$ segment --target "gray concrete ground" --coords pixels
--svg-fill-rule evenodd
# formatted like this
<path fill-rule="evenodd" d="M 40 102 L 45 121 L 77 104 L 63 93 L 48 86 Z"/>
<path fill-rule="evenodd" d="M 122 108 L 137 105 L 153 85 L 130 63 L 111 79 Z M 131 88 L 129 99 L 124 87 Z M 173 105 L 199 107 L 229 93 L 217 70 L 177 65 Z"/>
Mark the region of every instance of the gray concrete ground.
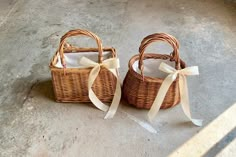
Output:
<path fill-rule="evenodd" d="M 194 1 L 182 0 L 178 1 L 150 0 L 115 0 L 111 1 L 99 0 L 95 1 L 89 0 L 59 0 L 55 1 L 47 0 L 38 1 L 30 0 L 1 0 L 0 5 L 0 123 L 0 156 L 123 156 L 167 156 L 200 131 L 236 101 L 236 4 L 232 1 L 208 0 Z M 139 110 L 122 103 L 115 117 L 111 120 L 103 120 L 104 113 L 87 104 L 71 104 L 55 103 L 53 94 L 52 86 L 48 64 L 58 45 L 60 38 L 67 30 L 78 28 L 91 30 L 102 38 L 104 45 L 111 45 L 116 48 L 121 61 L 121 67 L 120 72 L 123 79 L 127 71 L 127 64 L 130 57 L 138 52 L 138 47 L 143 37 L 154 32 L 166 32 L 175 36 L 181 43 L 181 58 L 186 61 L 188 65 L 198 65 L 200 70 L 200 76 L 189 78 L 189 82 L 191 106 L 194 117 L 204 118 L 204 127 L 194 127 L 183 114 L 180 106 L 170 109 L 161 111 L 151 125 L 157 130 L 157 134 L 152 134 L 139 125 L 132 117 L 133 116 L 140 120 L 146 120 L 147 110 Z M 155 44 L 148 49 L 154 52 L 160 52 Z M 167 50 L 166 46 L 162 46 L 163 50 Z M 83 46 L 88 46 L 84 41 Z"/>

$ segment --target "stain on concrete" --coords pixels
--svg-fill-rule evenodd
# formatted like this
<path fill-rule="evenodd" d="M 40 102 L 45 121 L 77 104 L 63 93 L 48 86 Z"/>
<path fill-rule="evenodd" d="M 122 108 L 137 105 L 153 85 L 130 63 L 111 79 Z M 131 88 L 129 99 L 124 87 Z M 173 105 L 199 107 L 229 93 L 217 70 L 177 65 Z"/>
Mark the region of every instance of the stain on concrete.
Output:
<path fill-rule="evenodd" d="M 50 34 L 50 35 L 43 38 L 42 41 L 41 47 L 42 49 L 46 49 L 48 46 L 52 46 L 55 47 L 59 45 L 60 44 L 56 42 L 58 42 L 58 38 L 59 38 L 58 32 L 57 32 Z"/>

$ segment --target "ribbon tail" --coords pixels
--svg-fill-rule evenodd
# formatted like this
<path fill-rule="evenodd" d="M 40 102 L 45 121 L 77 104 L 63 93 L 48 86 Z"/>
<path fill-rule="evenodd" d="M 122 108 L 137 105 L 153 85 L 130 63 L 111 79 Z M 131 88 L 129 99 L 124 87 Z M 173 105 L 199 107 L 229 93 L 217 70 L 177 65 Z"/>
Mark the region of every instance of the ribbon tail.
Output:
<path fill-rule="evenodd" d="M 117 76 L 116 88 L 113 100 L 112 99 L 112 103 L 105 117 L 104 118 L 104 119 L 108 119 L 113 118 L 113 117 L 115 114 L 118 108 L 121 97 L 121 88 L 119 79 Z"/>
<path fill-rule="evenodd" d="M 202 126 L 202 124 L 203 120 L 199 119 L 193 119 L 191 116 L 189 102 L 188 88 L 187 83 L 186 77 L 180 74 L 179 85 L 180 90 L 181 104 L 182 108 L 186 116 L 191 120 L 194 125 L 198 126 Z"/>
<path fill-rule="evenodd" d="M 172 77 L 175 75 L 175 77 L 178 75 L 169 74 L 164 80 L 162 83 L 162 84 L 155 99 L 149 112 L 148 113 L 148 117 L 151 122 L 155 117 L 159 110 L 162 104 L 166 94 L 170 86 L 175 78 Z"/>
<path fill-rule="evenodd" d="M 92 103 L 99 109 L 106 112 L 107 111 L 109 107 L 101 102 L 97 97 L 93 91 L 92 88 L 92 86 L 99 73 L 100 69 L 100 65 L 98 65 L 94 67 L 90 72 L 88 80 L 88 85 L 89 97 Z"/>

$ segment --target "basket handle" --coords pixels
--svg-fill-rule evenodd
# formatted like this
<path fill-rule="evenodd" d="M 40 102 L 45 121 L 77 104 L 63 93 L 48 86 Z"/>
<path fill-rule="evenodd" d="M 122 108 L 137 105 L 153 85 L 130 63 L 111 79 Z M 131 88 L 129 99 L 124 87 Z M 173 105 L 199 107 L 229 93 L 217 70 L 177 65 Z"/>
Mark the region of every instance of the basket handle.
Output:
<path fill-rule="evenodd" d="M 61 37 L 59 48 L 59 52 L 61 59 L 62 64 L 65 69 L 66 67 L 66 65 L 64 57 L 64 47 L 67 45 L 66 40 L 69 37 L 82 35 L 91 37 L 91 38 L 95 39 L 98 47 L 98 53 L 99 51 L 98 59 L 98 63 L 102 63 L 103 58 L 102 57 L 103 50 L 102 49 L 102 43 L 99 37 L 93 33 L 89 31 L 80 29 L 75 29 L 77 30 L 71 30 Z"/>
<path fill-rule="evenodd" d="M 161 41 L 167 42 L 172 46 L 173 50 L 173 51 L 170 55 L 172 61 L 173 59 L 176 63 L 176 68 L 179 69 L 180 69 L 180 65 L 179 50 L 178 52 L 179 47 L 179 43 L 175 37 L 171 35 L 164 33 L 157 33 L 149 35 L 143 39 L 139 48 L 139 68 L 141 72 L 142 76 L 143 75 L 144 65 L 143 67 L 144 52 L 147 46 L 152 43 L 154 42 Z"/>

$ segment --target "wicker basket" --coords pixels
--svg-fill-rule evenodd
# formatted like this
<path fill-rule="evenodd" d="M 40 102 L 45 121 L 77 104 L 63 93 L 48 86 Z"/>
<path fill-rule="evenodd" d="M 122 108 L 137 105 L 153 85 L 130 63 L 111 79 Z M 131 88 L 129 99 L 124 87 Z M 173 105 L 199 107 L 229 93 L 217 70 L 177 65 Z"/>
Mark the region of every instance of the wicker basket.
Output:
<path fill-rule="evenodd" d="M 60 45 L 58 50 L 54 56 L 50 64 L 53 85 L 55 96 L 57 102 L 90 102 L 88 94 L 88 80 L 89 74 L 92 68 L 66 68 L 66 63 L 64 57 L 64 53 L 73 53 L 94 52 L 98 52 L 98 63 L 101 63 L 103 59 L 103 51 L 107 51 L 110 52 L 112 57 L 116 57 L 116 53 L 114 48 L 102 48 L 102 43 L 98 36 L 89 31 L 83 30 L 77 29 L 79 30 L 72 30 L 68 32 L 61 38 Z M 101 67 L 101 69 L 92 87 L 92 88 L 98 99 L 104 102 L 111 102 L 113 98 L 116 86 L 116 77 L 108 70 L 104 67 Z M 90 37 L 96 40 L 98 48 L 80 48 L 74 47 L 66 43 L 66 38 L 74 36 L 81 36 L 81 35 Z M 58 61 L 59 56 L 62 62 L 63 68 L 59 68 L 55 66 Z"/>
<path fill-rule="evenodd" d="M 162 83 L 165 78 L 157 78 L 145 76 L 143 72 L 144 68 L 143 64 L 143 60 L 150 59 L 156 59 L 169 60 L 175 63 L 175 69 L 185 68 L 185 64 L 179 57 L 179 44 L 175 37 L 164 33 L 157 33 L 148 36 L 143 39 L 139 48 L 139 54 L 132 57 L 129 62 L 129 70 L 125 78 L 122 91 L 123 97 L 129 104 L 133 105 L 138 108 L 150 109 Z M 162 109 L 168 108 L 177 105 L 180 101 L 179 87 L 178 82 L 178 77 L 172 84 L 169 89 L 161 106 Z M 143 53 L 148 45 L 157 41 L 163 41 L 169 43 L 173 48 L 173 52 L 169 55 L 163 54 Z M 133 68 L 134 61 L 139 61 L 139 69 L 141 74 L 137 73 Z"/>

